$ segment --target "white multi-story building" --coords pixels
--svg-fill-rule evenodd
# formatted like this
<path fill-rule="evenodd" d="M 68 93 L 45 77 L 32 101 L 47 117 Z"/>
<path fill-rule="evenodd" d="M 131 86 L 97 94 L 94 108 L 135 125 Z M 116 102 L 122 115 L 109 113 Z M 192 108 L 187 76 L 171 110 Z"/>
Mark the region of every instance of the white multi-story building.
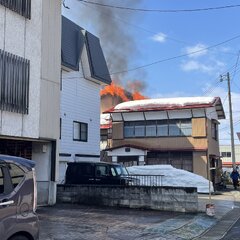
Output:
<path fill-rule="evenodd" d="M 57 0 L 36 0 L 14 1 L 6 0 L 0 2 L 0 94 L 0 154 L 6 154 L 20 156 L 32 159 L 36 162 L 36 173 L 38 184 L 38 203 L 43 204 L 53 204 L 55 201 L 57 172 L 59 128 L 60 104 L 61 41 L 61 1 Z"/>
<path fill-rule="evenodd" d="M 229 168 L 231 169 L 233 165 L 232 158 L 232 154 L 231 145 L 220 145 L 220 153 L 222 161 L 222 164 L 224 168 Z M 240 145 L 238 144 L 236 144 L 235 147 L 235 164 L 238 166 L 240 166 Z"/>
<path fill-rule="evenodd" d="M 59 181 L 62 182 L 64 180 L 67 162 L 72 161 L 79 161 L 88 160 L 86 161 L 100 160 L 100 86 L 110 84 L 111 80 L 104 56 L 100 44 L 99 39 L 65 17 L 62 17 L 62 66 L 61 89 L 61 117 L 60 121 L 61 125 L 60 144 L 60 167 Z"/>

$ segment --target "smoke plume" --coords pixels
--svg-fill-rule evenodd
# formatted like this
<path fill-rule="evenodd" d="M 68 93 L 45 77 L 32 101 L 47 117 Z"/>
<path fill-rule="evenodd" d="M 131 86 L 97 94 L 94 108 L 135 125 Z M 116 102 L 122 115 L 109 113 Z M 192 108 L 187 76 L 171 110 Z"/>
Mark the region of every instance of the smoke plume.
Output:
<path fill-rule="evenodd" d="M 97 35 L 100 39 L 101 43 L 110 73 L 118 73 L 118 74 L 113 74 L 111 78 L 118 83 L 126 87 L 126 79 L 129 78 L 127 72 L 123 73 L 119 73 L 118 72 L 124 71 L 128 69 L 134 65 L 135 63 L 129 64 L 132 59 L 139 54 L 139 51 L 133 35 L 132 33 L 134 29 L 127 24 L 133 22 L 140 21 L 140 15 L 135 15 L 133 11 L 121 10 L 114 8 L 104 7 L 79 1 L 82 5 L 82 9 L 81 14 L 85 22 L 86 20 L 92 25 L 95 30 Z M 106 4 L 116 6 L 121 6 L 137 8 L 142 0 L 125 1 L 119 0 L 90 0 L 102 4 Z M 144 76 L 146 74 L 142 74 L 143 70 L 141 70 L 141 76 Z"/>

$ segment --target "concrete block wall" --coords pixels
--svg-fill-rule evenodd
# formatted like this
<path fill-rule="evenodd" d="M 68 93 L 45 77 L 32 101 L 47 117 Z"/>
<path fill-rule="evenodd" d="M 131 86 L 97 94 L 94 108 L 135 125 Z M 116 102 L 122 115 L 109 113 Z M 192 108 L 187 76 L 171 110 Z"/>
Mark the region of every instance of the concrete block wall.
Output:
<path fill-rule="evenodd" d="M 147 209 L 170 211 L 183 212 L 198 212 L 198 202 L 197 189 L 190 187 L 159 187 L 137 186 L 111 186 L 89 185 L 62 185 L 57 186 L 57 203 L 71 203 L 92 205 L 124 207 L 130 208 Z"/>

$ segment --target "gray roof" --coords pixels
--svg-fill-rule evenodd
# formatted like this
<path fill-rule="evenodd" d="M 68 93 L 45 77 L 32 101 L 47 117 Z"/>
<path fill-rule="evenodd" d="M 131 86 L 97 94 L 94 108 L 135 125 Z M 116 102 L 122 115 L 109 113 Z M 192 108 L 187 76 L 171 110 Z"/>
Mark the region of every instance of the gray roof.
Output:
<path fill-rule="evenodd" d="M 103 52 L 98 38 L 92 34 L 86 31 L 86 33 L 84 34 L 81 27 L 74 23 L 62 15 L 62 40 L 61 53 L 62 65 L 75 71 L 79 71 L 79 63 L 84 44 L 85 42 L 87 51 L 88 59 L 90 67 L 91 77 L 97 80 L 107 84 L 111 84 L 111 78 L 109 72 Z"/>

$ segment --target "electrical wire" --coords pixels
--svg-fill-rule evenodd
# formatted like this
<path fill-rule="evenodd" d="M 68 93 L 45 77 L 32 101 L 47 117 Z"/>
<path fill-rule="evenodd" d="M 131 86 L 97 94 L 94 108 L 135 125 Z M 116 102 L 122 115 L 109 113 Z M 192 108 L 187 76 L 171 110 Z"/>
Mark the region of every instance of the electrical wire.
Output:
<path fill-rule="evenodd" d="M 189 9 L 169 9 L 165 10 L 161 9 L 151 9 L 137 8 L 133 8 L 120 6 L 105 4 L 95 2 L 84 0 L 80 0 L 78 1 L 83 2 L 87 4 L 90 4 L 102 7 L 112 8 L 116 9 L 134 11 L 147 12 L 151 12 L 168 13 L 172 13 L 191 12 L 195 12 L 204 11 L 217 10 L 233 8 L 237 8 L 240 7 L 240 4 L 233 5 L 229 5 L 214 7 L 201 8 Z"/>
<path fill-rule="evenodd" d="M 151 63 L 139 66 L 134 68 L 121 71 L 116 72 L 112 72 L 108 74 L 110 75 L 101 75 L 101 77 L 109 76 L 116 74 L 125 73 L 137 70 L 143 68 L 149 67 L 156 64 L 168 61 L 173 60 L 184 57 L 192 55 L 210 49 L 214 48 L 226 43 L 234 40 L 238 38 L 240 38 L 240 35 L 238 35 L 222 42 L 218 43 L 214 45 L 208 46 L 210 47 L 203 48 L 199 50 L 184 54 L 171 57 L 164 59 L 159 60 Z M 85 78 L 84 76 L 80 76 L 78 77 L 67 77 L 67 79 Z"/>
<path fill-rule="evenodd" d="M 238 35 L 229 39 L 214 45 L 208 46 L 210 47 L 203 48 L 199 50 L 188 53 L 175 56 L 159 60 L 152 62 L 148 64 L 142 65 L 137 67 L 124 70 L 116 72 L 113 72 L 109 74 L 111 75 L 123 73 L 134 71 L 139 69 L 149 67 L 156 64 L 173 60 L 184 57 L 193 55 L 197 53 L 205 51 L 219 46 L 229 42 L 237 39 L 240 38 L 240 35 Z"/>
<path fill-rule="evenodd" d="M 131 26 L 135 28 L 137 28 L 148 33 L 154 34 L 158 34 L 159 32 L 154 31 L 147 29 L 144 27 L 139 26 L 128 21 L 125 21 L 121 18 L 116 17 L 116 16 L 111 14 L 111 15 L 107 12 L 102 12 L 104 15 L 121 22 L 126 25 Z M 188 42 L 187 42 L 184 40 L 180 40 L 172 37 L 166 36 L 165 37 L 166 39 L 182 44 L 193 44 Z M 96 8 L 94 8 L 82 2 L 80 2 L 82 5 L 88 8 L 93 9 L 93 10 L 98 11 L 98 9 Z M 232 55 L 237 55 L 236 53 L 228 52 L 222 52 L 223 54 Z"/>

